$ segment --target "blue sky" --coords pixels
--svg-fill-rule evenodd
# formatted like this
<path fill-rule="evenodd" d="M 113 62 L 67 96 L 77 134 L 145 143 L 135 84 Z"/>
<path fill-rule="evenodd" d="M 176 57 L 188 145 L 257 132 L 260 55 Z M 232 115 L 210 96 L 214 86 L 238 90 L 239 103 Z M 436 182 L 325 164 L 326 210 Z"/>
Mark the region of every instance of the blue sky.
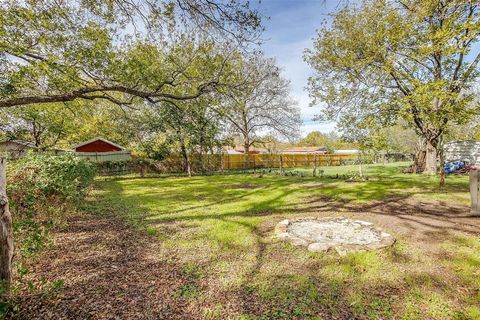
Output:
<path fill-rule="evenodd" d="M 311 73 L 311 69 L 303 60 L 303 52 L 305 48 L 311 47 L 316 31 L 320 26 L 322 20 L 328 18 L 327 14 L 337 9 L 338 1 L 309 0 L 262 0 L 258 7 L 261 13 L 271 18 L 263 22 L 266 28 L 264 38 L 268 41 L 262 46 L 267 56 L 275 57 L 278 63 L 283 69 L 284 76 L 291 81 L 293 97 L 297 100 L 301 109 L 304 123 L 302 127 L 302 135 L 305 136 L 308 132 L 318 130 L 326 133 L 334 130 L 335 124 L 314 122 L 312 118 L 319 113 L 319 106 L 309 107 L 310 100 L 306 89 L 308 77 Z"/>
<path fill-rule="evenodd" d="M 310 99 L 306 90 L 307 80 L 312 72 L 311 68 L 303 61 L 303 53 L 305 49 L 311 47 L 317 30 L 320 26 L 322 21 L 329 18 L 328 14 L 337 10 L 343 1 L 319 0 L 257 0 L 250 3 L 264 15 L 271 18 L 263 22 L 266 28 L 263 38 L 267 40 L 262 46 L 267 56 L 275 57 L 278 63 L 283 69 L 283 75 L 292 82 L 292 96 L 298 101 L 301 110 L 304 123 L 301 129 L 303 137 L 311 131 L 331 132 L 335 130 L 335 123 L 322 123 L 311 120 L 320 110 L 320 106 L 309 107 Z M 472 52 L 466 57 L 466 61 L 471 61 L 480 49 L 480 42 L 473 45 Z M 351 4 L 356 0 L 350 0 Z"/>

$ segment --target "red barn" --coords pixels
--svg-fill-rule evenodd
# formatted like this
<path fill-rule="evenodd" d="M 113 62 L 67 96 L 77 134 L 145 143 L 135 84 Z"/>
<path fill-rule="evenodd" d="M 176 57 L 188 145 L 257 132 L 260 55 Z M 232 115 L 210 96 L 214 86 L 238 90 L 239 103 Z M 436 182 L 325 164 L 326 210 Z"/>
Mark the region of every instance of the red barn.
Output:
<path fill-rule="evenodd" d="M 131 158 L 130 152 L 123 147 L 110 141 L 100 137 L 95 138 L 77 145 L 72 148 L 73 150 L 84 158 L 90 160 L 96 161 L 100 161 L 127 160 Z"/>
<path fill-rule="evenodd" d="M 95 152 L 99 153 L 104 152 L 113 152 L 124 151 L 125 148 L 114 143 L 108 140 L 104 139 L 100 137 L 98 137 L 82 143 L 77 145 L 72 148 L 75 152 Z"/>

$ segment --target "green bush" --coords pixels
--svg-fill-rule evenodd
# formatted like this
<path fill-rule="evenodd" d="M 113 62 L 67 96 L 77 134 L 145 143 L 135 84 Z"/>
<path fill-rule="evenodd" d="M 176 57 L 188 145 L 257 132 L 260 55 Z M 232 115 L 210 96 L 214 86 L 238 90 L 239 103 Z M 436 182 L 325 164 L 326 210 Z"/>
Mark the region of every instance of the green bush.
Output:
<path fill-rule="evenodd" d="M 35 217 L 43 219 L 50 220 L 52 214 L 58 215 L 60 209 L 75 208 L 81 200 L 83 200 L 94 177 L 95 173 L 95 168 L 94 164 L 79 159 L 70 154 L 66 154 L 58 156 L 38 154 L 32 153 L 23 159 L 10 163 L 8 173 L 8 177 L 7 192 L 9 196 L 11 205 L 11 209 L 16 217 L 30 218 Z"/>
<path fill-rule="evenodd" d="M 70 154 L 66 154 L 58 156 L 33 153 L 22 159 L 9 162 L 7 168 L 7 189 L 13 221 L 14 235 L 16 246 L 16 265 L 17 275 L 22 276 L 28 273 L 27 265 L 29 259 L 35 258 L 40 251 L 49 243 L 48 238 L 49 231 L 57 223 L 61 222 L 70 213 L 74 212 L 86 195 L 95 175 L 95 165 L 77 158 Z"/>

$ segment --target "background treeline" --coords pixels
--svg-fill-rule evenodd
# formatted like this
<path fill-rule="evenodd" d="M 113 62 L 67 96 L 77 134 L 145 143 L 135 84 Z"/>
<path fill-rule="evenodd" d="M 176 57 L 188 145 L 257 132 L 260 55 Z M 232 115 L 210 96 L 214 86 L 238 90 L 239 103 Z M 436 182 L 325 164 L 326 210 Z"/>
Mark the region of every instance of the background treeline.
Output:
<path fill-rule="evenodd" d="M 290 96 L 290 83 L 282 77 L 280 69 L 273 60 L 264 56 L 261 52 L 247 53 L 235 52 L 226 60 L 219 59 L 223 52 L 217 52 L 219 61 L 224 63 L 223 68 L 228 69 L 228 74 L 216 88 L 194 99 L 182 101 L 167 99 L 156 102 L 136 102 L 128 105 L 116 104 L 110 101 L 96 100 L 80 100 L 72 102 L 15 107 L 0 110 L 0 138 L 4 140 L 9 139 L 19 139 L 33 142 L 41 150 L 69 148 L 75 144 L 99 136 L 109 139 L 130 149 L 139 157 L 160 160 L 173 153 L 180 154 L 187 159 L 190 155 L 214 153 L 222 146 L 240 144 L 247 150 L 252 146 L 273 141 L 293 142 L 299 135 L 299 128 L 301 124 L 300 112 L 295 101 Z M 178 48 L 174 53 L 177 60 L 188 54 Z M 205 62 L 202 58 L 198 63 L 205 69 Z M 212 47 L 203 50 L 216 51 L 220 49 Z M 191 62 L 189 67 L 201 68 Z M 211 66 L 212 70 L 219 66 Z"/>

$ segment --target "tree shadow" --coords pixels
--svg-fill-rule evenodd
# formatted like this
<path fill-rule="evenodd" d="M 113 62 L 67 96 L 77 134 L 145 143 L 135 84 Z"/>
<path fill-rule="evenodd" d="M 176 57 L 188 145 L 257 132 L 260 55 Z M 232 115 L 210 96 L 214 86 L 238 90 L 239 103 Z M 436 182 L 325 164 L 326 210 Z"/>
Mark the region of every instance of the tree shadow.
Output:
<path fill-rule="evenodd" d="M 102 213 L 101 218 L 120 216 L 133 221 L 145 228 L 154 228 L 167 238 L 198 237 L 199 224 L 213 220 L 247 230 L 253 241 L 248 253 L 253 258 L 248 263 L 248 268 L 242 271 L 240 285 L 219 293 L 218 302 L 225 302 L 225 314 L 243 314 L 274 319 L 283 318 L 301 319 L 320 315 L 328 319 L 347 319 L 364 318 L 370 313 L 389 319 L 398 302 L 406 299 L 412 289 L 441 292 L 448 296 L 453 292 L 448 281 L 432 271 L 414 267 L 416 262 L 411 252 L 396 245 L 373 255 L 365 254 L 366 259 L 377 259 L 372 263 L 363 261 L 364 256 L 343 257 L 308 253 L 271 239 L 273 228 L 277 222 L 285 218 L 304 216 L 318 217 L 339 215 L 371 221 L 412 245 L 422 242 L 433 245 L 452 237 L 452 232 L 479 234 L 480 219 L 468 215 L 468 208 L 445 202 L 429 203 L 412 199 L 412 194 L 397 194 L 391 190 L 385 190 L 387 183 L 369 182 L 361 190 L 338 184 L 338 180 L 307 180 L 305 190 L 290 187 L 290 182 L 296 180 L 282 178 L 281 183 L 262 188 L 240 188 L 225 179 L 215 184 L 205 186 L 205 181 L 194 181 L 186 186 L 184 179 L 164 183 L 158 190 L 155 180 L 148 180 L 146 191 L 124 190 L 129 186 L 120 181 L 108 181 L 108 188 L 102 183 L 104 201 L 97 199 L 89 205 L 93 214 Z M 73 298 L 81 288 L 88 288 L 85 294 L 109 302 L 116 298 L 104 312 L 118 308 L 121 315 L 130 316 L 124 309 L 128 308 L 143 318 L 159 314 L 169 318 L 202 317 L 198 314 L 192 314 L 192 309 L 198 310 L 201 304 L 213 302 L 191 301 L 178 294 L 190 283 L 181 270 L 182 261 L 175 250 L 165 250 L 151 244 L 159 242 L 154 238 L 140 241 L 126 229 L 100 224 L 98 228 L 72 230 L 77 236 L 62 248 L 72 247 L 81 252 L 95 245 L 100 247 L 98 255 L 79 254 L 55 265 L 52 271 L 64 270 L 68 278 L 79 270 L 91 276 L 75 276 L 67 281 L 61 306 L 71 314 L 90 315 L 96 302 L 87 298 Z M 376 268 L 389 272 L 376 265 L 383 263 L 405 270 L 404 276 L 384 281 L 374 281 L 367 276 Z M 227 240 L 202 234 L 200 240 L 208 246 L 216 241 L 224 249 L 232 252 L 230 259 L 237 262 L 235 255 L 238 249 Z M 30 297 L 26 304 L 41 305 L 34 312 L 43 312 L 51 306 L 38 294 Z M 241 203 L 241 210 L 225 210 L 221 213 L 214 211 L 217 205 Z M 204 269 L 209 270 L 216 262 L 215 256 L 205 260 Z M 266 196 L 248 204 L 249 199 L 261 191 Z M 162 254 L 159 261 L 150 259 L 156 250 Z M 408 184 L 399 181 L 392 189 L 402 189 Z M 166 206 L 153 212 L 151 207 L 160 202 Z M 289 203 L 287 199 L 293 196 L 302 200 Z M 422 193 L 434 193 L 436 189 L 428 187 Z M 119 286 L 126 281 L 132 285 L 127 288 Z M 355 202 L 355 195 L 368 203 Z M 115 247 L 104 252 L 103 246 L 109 247 L 115 243 Z M 79 307 L 92 302 L 93 307 Z M 112 294 L 103 295 L 106 290 L 112 290 Z M 64 298 L 73 300 L 63 305 Z M 120 270 L 114 268 L 117 264 L 122 265 Z M 469 257 L 470 262 L 474 263 L 476 258 Z M 427 247 L 419 246 L 423 253 Z M 45 264 L 38 269 L 49 268 Z"/>

